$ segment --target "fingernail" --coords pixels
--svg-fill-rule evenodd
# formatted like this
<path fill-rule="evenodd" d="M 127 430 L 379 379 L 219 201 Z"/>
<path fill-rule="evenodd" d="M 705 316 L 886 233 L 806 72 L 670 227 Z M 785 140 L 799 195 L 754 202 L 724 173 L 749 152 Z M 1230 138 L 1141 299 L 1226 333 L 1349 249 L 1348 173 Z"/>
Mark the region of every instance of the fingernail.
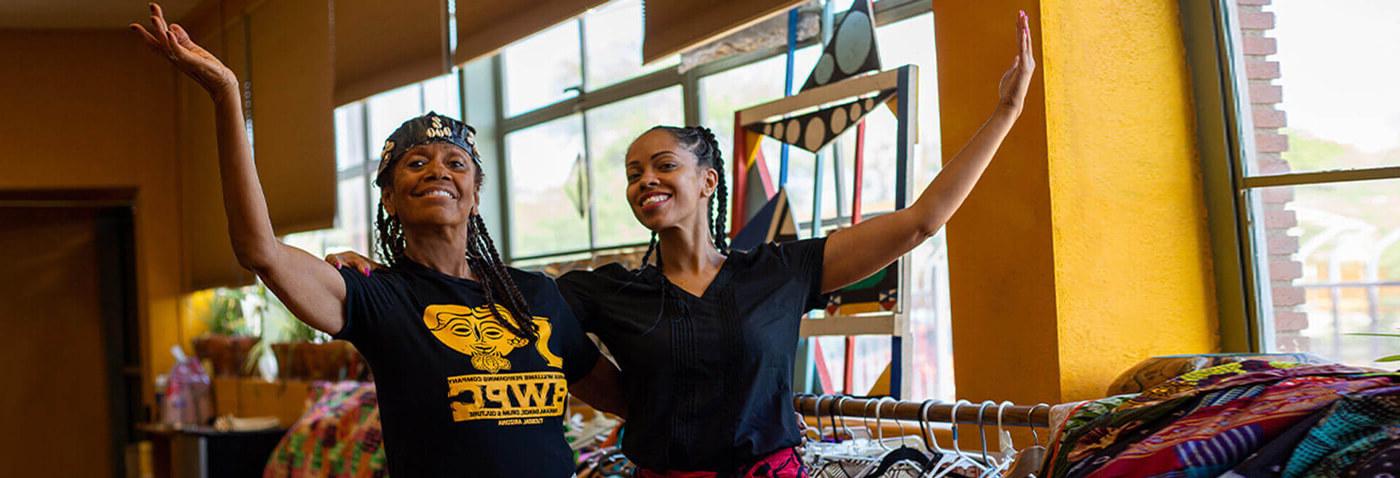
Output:
<path fill-rule="evenodd" d="M 371 271 L 369 267 L 367 266 L 366 266 L 362 268 L 362 271 L 367 278 L 371 275 Z"/>

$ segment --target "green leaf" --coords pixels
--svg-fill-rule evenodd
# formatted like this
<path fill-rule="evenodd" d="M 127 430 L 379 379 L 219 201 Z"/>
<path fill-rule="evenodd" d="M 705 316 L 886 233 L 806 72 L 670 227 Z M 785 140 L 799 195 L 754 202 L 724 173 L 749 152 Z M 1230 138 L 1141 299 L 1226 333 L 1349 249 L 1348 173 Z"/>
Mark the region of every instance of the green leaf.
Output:
<path fill-rule="evenodd" d="M 1358 336 L 1381 337 L 1400 338 L 1400 333 L 1348 333 L 1344 335 L 1353 336 Z"/>
<path fill-rule="evenodd" d="M 1374 360 L 1377 362 L 1400 362 L 1400 355 L 1392 355 L 1390 356 L 1384 357 Z"/>

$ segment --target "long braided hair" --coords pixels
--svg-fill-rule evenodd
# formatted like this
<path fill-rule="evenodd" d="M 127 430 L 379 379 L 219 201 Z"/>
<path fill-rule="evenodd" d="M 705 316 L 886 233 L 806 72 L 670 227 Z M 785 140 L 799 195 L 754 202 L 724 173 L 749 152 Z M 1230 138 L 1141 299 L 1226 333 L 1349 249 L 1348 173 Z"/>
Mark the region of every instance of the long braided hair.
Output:
<path fill-rule="evenodd" d="M 728 220 L 728 191 L 722 155 L 717 139 L 711 130 L 702 126 L 679 127 L 669 126 L 655 126 L 643 134 L 658 130 L 668 132 L 685 149 L 695 155 L 698 166 L 713 168 L 718 174 L 718 184 L 707 212 L 711 236 L 714 245 L 722 253 L 728 253 L 729 249 L 726 224 Z M 648 248 L 642 259 L 642 267 L 646 266 L 654 253 L 656 258 L 656 267 L 661 270 L 662 260 L 657 233 L 653 230 Z"/>
<path fill-rule="evenodd" d="M 468 220 L 468 233 L 466 257 L 469 266 L 482 286 L 489 309 L 494 318 L 513 334 L 533 341 L 538 338 L 538 327 L 533 321 L 527 302 L 501 260 L 494 243 L 481 216 L 473 213 Z M 376 222 L 379 256 L 391 267 L 406 260 L 406 243 L 403 226 L 396 215 L 389 215 L 382 202 L 378 208 Z M 375 184 L 382 189 L 392 187 L 395 164 L 388 164 L 376 177 Z M 466 148 L 473 160 L 475 185 L 479 191 L 485 180 L 478 154 L 474 148 Z M 504 308 L 511 316 L 509 321 L 499 313 L 498 308 Z M 391 163 L 398 163 L 400 159 L 394 159 Z"/>

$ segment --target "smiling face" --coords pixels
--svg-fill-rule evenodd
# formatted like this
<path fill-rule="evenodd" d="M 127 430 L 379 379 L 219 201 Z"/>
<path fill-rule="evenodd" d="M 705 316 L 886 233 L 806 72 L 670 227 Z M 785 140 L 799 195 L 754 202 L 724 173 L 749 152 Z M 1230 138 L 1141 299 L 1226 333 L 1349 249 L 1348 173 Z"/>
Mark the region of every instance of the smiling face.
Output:
<path fill-rule="evenodd" d="M 690 224 L 706 229 L 708 202 L 718 183 L 718 174 L 713 168 L 699 164 L 697 157 L 677 141 L 674 135 L 664 130 L 652 130 L 637 138 L 628 149 L 625 168 L 627 179 L 626 195 L 632 211 L 640 223 L 652 231 L 658 231 L 684 224 Z"/>
<path fill-rule="evenodd" d="M 466 151 L 454 145 L 446 143 L 429 143 L 409 149 L 392 166 L 389 185 L 381 190 L 381 201 L 388 214 L 397 216 L 404 225 L 466 226 L 468 218 L 477 211 L 482 176 Z"/>

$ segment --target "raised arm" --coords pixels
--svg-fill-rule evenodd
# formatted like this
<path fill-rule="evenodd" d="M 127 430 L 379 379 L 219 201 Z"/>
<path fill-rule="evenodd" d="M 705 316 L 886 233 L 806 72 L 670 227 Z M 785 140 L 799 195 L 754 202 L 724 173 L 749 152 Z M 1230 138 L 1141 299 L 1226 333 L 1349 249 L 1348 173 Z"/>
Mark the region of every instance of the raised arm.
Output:
<path fill-rule="evenodd" d="M 949 219 L 966 198 L 986 168 L 1023 109 L 1023 103 L 1035 66 L 1031 46 L 1028 17 L 1022 11 L 1017 22 L 1020 51 L 1009 70 L 1002 76 L 999 87 L 1000 102 L 992 115 L 962 149 L 957 153 L 910 207 L 831 233 L 824 248 L 822 286 L 824 292 L 834 291 L 873 274 L 934 235 Z"/>
<path fill-rule="evenodd" d="M 335 268 L 308 253 L 282 243 L 275 237 L 246 134 L 237 79 L 234 74 L 214 56 L 193 42 L 186 31 L 178 25 L 167 25 L 159 6 L 151 3 L 151 30 L 136 23 L 130 25 L 156 53 L 168 58 L 179 69 L 200 84 L 210 95 L 214 103 L 220 172 L 224 203 L 232 245 L 240 265 L 256 273 L 299 319 L 324 332 L 336 334 L 343 326 L 343 310 L 346 293 L 344 283 Z"/>

